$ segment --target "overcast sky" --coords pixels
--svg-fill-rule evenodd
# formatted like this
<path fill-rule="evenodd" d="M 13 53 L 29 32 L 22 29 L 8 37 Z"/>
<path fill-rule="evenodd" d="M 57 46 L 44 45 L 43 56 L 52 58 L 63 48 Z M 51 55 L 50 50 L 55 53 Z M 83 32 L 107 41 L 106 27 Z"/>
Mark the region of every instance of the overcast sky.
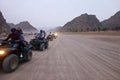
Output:
<path fill-rule="evenodd" d="M 41 27 L 49 28 L 59 26 L 63 26 L 66 22 L 70 21 L 74 18 L 81 15 L 81 14 L 85 13 L 92 14 L 96 15 L 99 20 L 101 21 L 108 18 L 114 14 L 118 11 L 120 10 L 120 0 L 0 0 L 0 12 L 1 10 L 7 22 L 11 23 L 15 23 L 16 24 L 22 21 L 28 21 L 35 27 L 39 29 L 43 28 Z"/>

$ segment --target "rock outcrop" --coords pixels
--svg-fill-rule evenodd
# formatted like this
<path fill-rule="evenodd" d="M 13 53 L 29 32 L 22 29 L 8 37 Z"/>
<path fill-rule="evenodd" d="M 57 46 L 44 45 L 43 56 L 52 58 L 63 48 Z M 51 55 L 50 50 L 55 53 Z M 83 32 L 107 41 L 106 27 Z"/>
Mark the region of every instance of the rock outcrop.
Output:
<path fill-rule="evenodd" d="M 20 28 L 25 32 L 31 32 L 29 33 L 34 32 L 38 32 L 38 30 L 34 27 L 27 21 L 22 21 L 24 22 L 19 22 L 21 23 L 14 25 L 16 24 L 10 23 L 8 23 L 10 27 L 11 25 L 12 29 L 13 27 L 16 28 Z"/>
<path fill-rule="evenodd" d="M 114 15 L 112 16 L 108 19 L 101 22 L 102 25 L 104 29 L 114 30 L 118 30 L 119 29 L 120 31 L 120 11 L 119 11 Z"/>
<path fill-rule="evenodd" d="M 87 13 L 85 14 L 80 15 L 82 16 L 77 17 L 71 21 L 67 23 L 63 26 L 62 31 L 68 31 L 73 32 L 86 31 L 95 31 L 100 29 L 102 25 L 101 24 L 98 19 L 97 19 L 95 15 L 88 15 Z"/>
<path fill-rule="evenodd" d="M 0 14 L 0 34 L 5 33 L 9 33 L 10 31 L 10 27 L 6 22 L 6 21 L 3 16 L 1 11 Z"/>

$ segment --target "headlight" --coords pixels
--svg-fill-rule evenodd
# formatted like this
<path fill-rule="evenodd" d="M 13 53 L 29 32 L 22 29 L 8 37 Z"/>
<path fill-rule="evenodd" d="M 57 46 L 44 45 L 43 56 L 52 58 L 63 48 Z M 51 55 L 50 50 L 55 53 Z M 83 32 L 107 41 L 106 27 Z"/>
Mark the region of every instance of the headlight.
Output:
<path fill-rule="evenodd" d="M 0 50 L 0 55 L 3 55 L 5 52 L 6 51 Z"/>
<path fill-rule="evenodd" d="M 53 35 L 58 36 L 58 34 L 56 33 Z"/>

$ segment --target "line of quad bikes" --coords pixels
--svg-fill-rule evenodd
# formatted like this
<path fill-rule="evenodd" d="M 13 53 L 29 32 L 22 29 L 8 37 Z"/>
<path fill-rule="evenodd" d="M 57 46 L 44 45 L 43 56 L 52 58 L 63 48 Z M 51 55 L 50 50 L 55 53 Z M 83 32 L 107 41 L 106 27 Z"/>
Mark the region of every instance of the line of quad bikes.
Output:
<path fill-rule="evenodd" d="M 31 60 L 32 58 L 32 50 L 38 50 L 43 51 L 49 47 L 49 41 L 53 41 L 54 38 L 55 40 L 58 36 L 57 37 L 57 33 L 50 35 L 47 36 L 47 38 L 41 39 L 35 36 L 35 38 L 30 40 L 30 42 L 26 42 L 26 46 L 24 47 L 20 46 L 18 49 L 11 47 L 14 45 L 10 42 L 12 41 L 5 41 L 1 39 L 0 40 L 0 65 L 3 71 L 8 73 L 11 72 L 15 71 L 19 66 L 21 62 L 27 62 Z M 26 54 L 25 52 L 26 56 L 27 57 L 24 57 L 23 52 L 24 52 L 24 48 L 28 49 L 27 50 Z"/>

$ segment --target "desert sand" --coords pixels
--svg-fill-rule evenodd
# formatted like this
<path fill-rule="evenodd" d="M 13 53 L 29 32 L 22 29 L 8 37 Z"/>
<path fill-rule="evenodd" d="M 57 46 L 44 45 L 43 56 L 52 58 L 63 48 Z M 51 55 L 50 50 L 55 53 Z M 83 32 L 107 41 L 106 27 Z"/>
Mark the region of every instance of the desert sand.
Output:
<path fill-rule="evenodd" d="M 71 34 L 59 34 L 58 38 L 50 42 L 49 48 L 47 50 L 43 51 L 33 51 L 33 57 L 31 61 L 30 62 L 21 64 L 19 68 L 14 72 L 10 73 L 4 73 L 0 68 L 0 80 L 44 80 L 120 80 L 120 36 L 106 35 L 87 35 L 79 34 L 75 35 Z M 34 36 L 26 36 L 26 39 L 29 41 Z"/>

